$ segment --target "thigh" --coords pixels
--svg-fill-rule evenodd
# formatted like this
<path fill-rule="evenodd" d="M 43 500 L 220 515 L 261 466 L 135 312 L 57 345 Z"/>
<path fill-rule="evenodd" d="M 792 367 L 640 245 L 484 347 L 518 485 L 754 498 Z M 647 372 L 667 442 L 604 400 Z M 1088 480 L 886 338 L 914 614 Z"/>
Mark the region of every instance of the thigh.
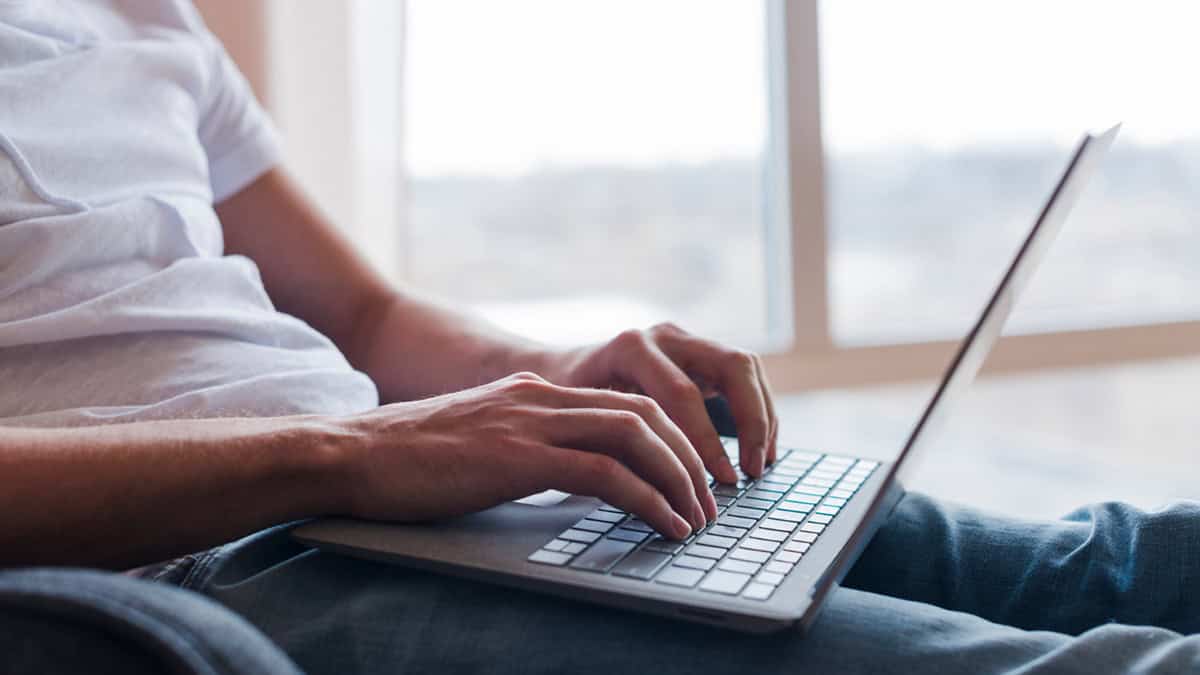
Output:
<path fill-rule="evenodd" d="M 59 673 L 193 673 L 211 675 L 261 674 L 266 675 L 299 674 L 287 658 L 251 625 L 228 610 L 194 593 L 117 574 L 82 570 L 38 569 L 0 572 L 0 670 L 7 674 L 53 675 Z"/>
<path fill-rule="evenodd" d="M 848 586 L 971 613 L 998 623 L 1076 634 L 1110 622 L 1157 626 L 1187 634 L 1200 633 L 1200 603 L 1193 592 L 1200 584 L 1200 504 L 1185 501 L 1160 511 L 1145 512 L 1123 504 L 1102 504 L 1086 507 L 1061 520 L 1038 522 L 992 516 L 970 509 L 943 505 L 923 495 L 911 494 L 905 497 L 845 580 Z"/>
<path fill-rule="evenodd" d="M 751 636 L 303 549 L 272 532 L 233 546 L 212 569 L 203 591 L 248 618 L 311 674 L 406 672 L 471 673 L 610 673 L 614 672 L 713 673 L 837 672 L 841 673 L 916 672 L 960 673 L 1018 672 L 1037 664 L 1049 664 L 1061 672 L 1113 667 L 1112 653 L 1124 648 L 1131 660 L 1158 646 L 1175 659 L 1194 659 L 1194 645 L 1163 629 L 1135 629 L 1135 635 L 1093 640 L 1100 646 L 1080 650 L 1071 636 L 1047 632 L 1028 632 L 926 604 L 849 589 L 835 591 L 811 632 L 803 637 L 793 631 L 764 636 Z"/>

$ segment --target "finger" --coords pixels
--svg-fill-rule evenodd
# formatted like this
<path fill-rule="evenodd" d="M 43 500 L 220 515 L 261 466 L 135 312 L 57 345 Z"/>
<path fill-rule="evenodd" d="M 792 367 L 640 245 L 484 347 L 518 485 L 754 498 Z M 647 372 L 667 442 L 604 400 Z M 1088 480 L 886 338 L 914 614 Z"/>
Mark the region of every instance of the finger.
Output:
<path fill-rule="evenodd" d="M 709 380 L 726 397 L 737 426 L 739 443 L 739 461 L 744 472 L 755 477 L 761 476 L 765 464 L 770 423 L 763 391 L 759 383 L 754 356 L 748 352 L 730 349 L 713 342 L 682 333 L 662 333 L 658 340 L 664 352 L 682 368 Z"/>
<path fill-rule="evenodd" d="M 778 450 L 778 436 L 779 424 L 769 381 L 766 376 L 766 370 L 761 358 L 756 355 L 754 359 L 758 381 L 763 395 L 768 418 L 768 434 L 766 460 L 768 464 L 772 464 L 777 460 Z"/>
<path fill-rule="evenodd" d="M 544 446 L 538 451 L 540 471 L 538 485 L 570 493 L 596 497 L 623 510 L 635 514 L 664 536 L 674 539 L 684 539 L 693 531 L 687 520 L 674 510 L 664 495 L 617 460 L 607 455 L 558 447 Z"/>
<path fill-rule="evenodd" d="M 635 382 L 650 396 L 654 398 L 670 418 L 679 426 L 699 453 L 710 473 L 721 482 L 732 483 L 737 481 L 737 476 L 726 454 L 717 432 L 708 416 L 700 390 L 690 378 L 656 345 L 647 338 L 642 348 L 616 364 L 618 375 Z"/>
<path fill-rule="evenodd" d="M 634 412 L 642 417 L 658 437 L 662 439 L 683 465 L 691 479 L 696 497 L 702 506 L 703 514 L 710 521 L 717 517 L 717 505 L 708 483 L 703 461 L 692 444 L 683 432 L 653 398 L 646 396 L 594 389 L 562 388 L 559 397 L 561 403 L 578 408 L 602 408 Z"/>
<path fill-rule="evenodd" d="M 695 490 L 694 484 L 683 464 L 675 454 L 639 414 L 626 410 L 565 408 L 554 412 L 548 424 L 548 441 L 558 446 L 578 448 L 604 454 L 619 460 L 663 494 L 677 513 L 683 515 L 696 530 L 705 526 L 706 515 Z"/>

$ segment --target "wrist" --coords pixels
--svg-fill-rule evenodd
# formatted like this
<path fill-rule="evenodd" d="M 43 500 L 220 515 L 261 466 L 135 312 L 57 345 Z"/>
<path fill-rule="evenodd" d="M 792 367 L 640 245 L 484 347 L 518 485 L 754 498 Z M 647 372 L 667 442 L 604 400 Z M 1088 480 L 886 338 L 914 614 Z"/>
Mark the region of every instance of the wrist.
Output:
<path fill-rule="evenodd" d="M 355 481 L 354 477 L 364 445 L 360 432 L 337 418 L 313 415 L 290 418 L 285 427 L 277 432 L 274 445 L 279 451 L 283 467 L 279 474 L 287 478 L 296 509 L 291 515 L 296 518 L 350 513 Z"/>

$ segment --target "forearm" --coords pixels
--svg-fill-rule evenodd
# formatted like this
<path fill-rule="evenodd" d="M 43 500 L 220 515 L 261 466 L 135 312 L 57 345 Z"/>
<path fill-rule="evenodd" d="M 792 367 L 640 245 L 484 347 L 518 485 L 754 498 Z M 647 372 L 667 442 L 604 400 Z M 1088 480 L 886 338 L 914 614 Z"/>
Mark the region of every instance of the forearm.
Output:
<path fill-rule="evenodd" d="M 509 333 L 485 321 L 413 294 L 392 293 L 380 298 L 361 322 L 357 340 L 342 346 L 356 366 L 369 374 L 376 383 L 384 402 L 416 399 L 476 386 L 519 371 L 545 371 L 544 362 L 550 352 L 541 344 Z"/>
<path fill-rule="evenodd" d="M 206 548 L 282 521 L 338 511 L 344 499 L 337 476 L 341 463 L 342 431 L 310 417 L 286 417 L 167 421 L 71 429 L 17 429 L 0 427 L 0 565 L 64 564 L 127 568 Z"/>

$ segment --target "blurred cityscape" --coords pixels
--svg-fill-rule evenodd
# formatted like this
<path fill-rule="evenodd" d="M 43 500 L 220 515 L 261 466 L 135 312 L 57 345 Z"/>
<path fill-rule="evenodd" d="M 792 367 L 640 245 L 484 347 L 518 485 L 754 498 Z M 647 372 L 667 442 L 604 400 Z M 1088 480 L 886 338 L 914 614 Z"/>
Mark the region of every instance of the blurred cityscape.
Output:
<path fill-rule="evenodd" d="M 760 160 L 746 157 L 692 165 L 549 167 L 513 177 L 461 176 L 415 178 L 410 185 L 410 228 L 404 250 L 416 285 L 473 306 L 506 326 L 556 343 L 600 339 L 621 328 L 670 319 L 696 331 L 752 347 L 766 342 L 769 332 L 787 327 L 768 325 L 767 288 L 787 288 L 787 278 L 767 278 L 767 248 L 783 243 L 767 239 L 763 215 L 768 196 Z M 1069 148 L 1031 145 L 940 151 L 900 148 L 834 156 L 827 165 L 832 331 L 840 343 L 895 342 L 958 334 L 968 323 L 1036 214 L 1069 156 Z M 1199 308 L 1200 270 L 1200 142 L 1155 146 L 1117 144 L 1085 196 L 1014 318 L 1017 331 L 1185 318 Z"/>

